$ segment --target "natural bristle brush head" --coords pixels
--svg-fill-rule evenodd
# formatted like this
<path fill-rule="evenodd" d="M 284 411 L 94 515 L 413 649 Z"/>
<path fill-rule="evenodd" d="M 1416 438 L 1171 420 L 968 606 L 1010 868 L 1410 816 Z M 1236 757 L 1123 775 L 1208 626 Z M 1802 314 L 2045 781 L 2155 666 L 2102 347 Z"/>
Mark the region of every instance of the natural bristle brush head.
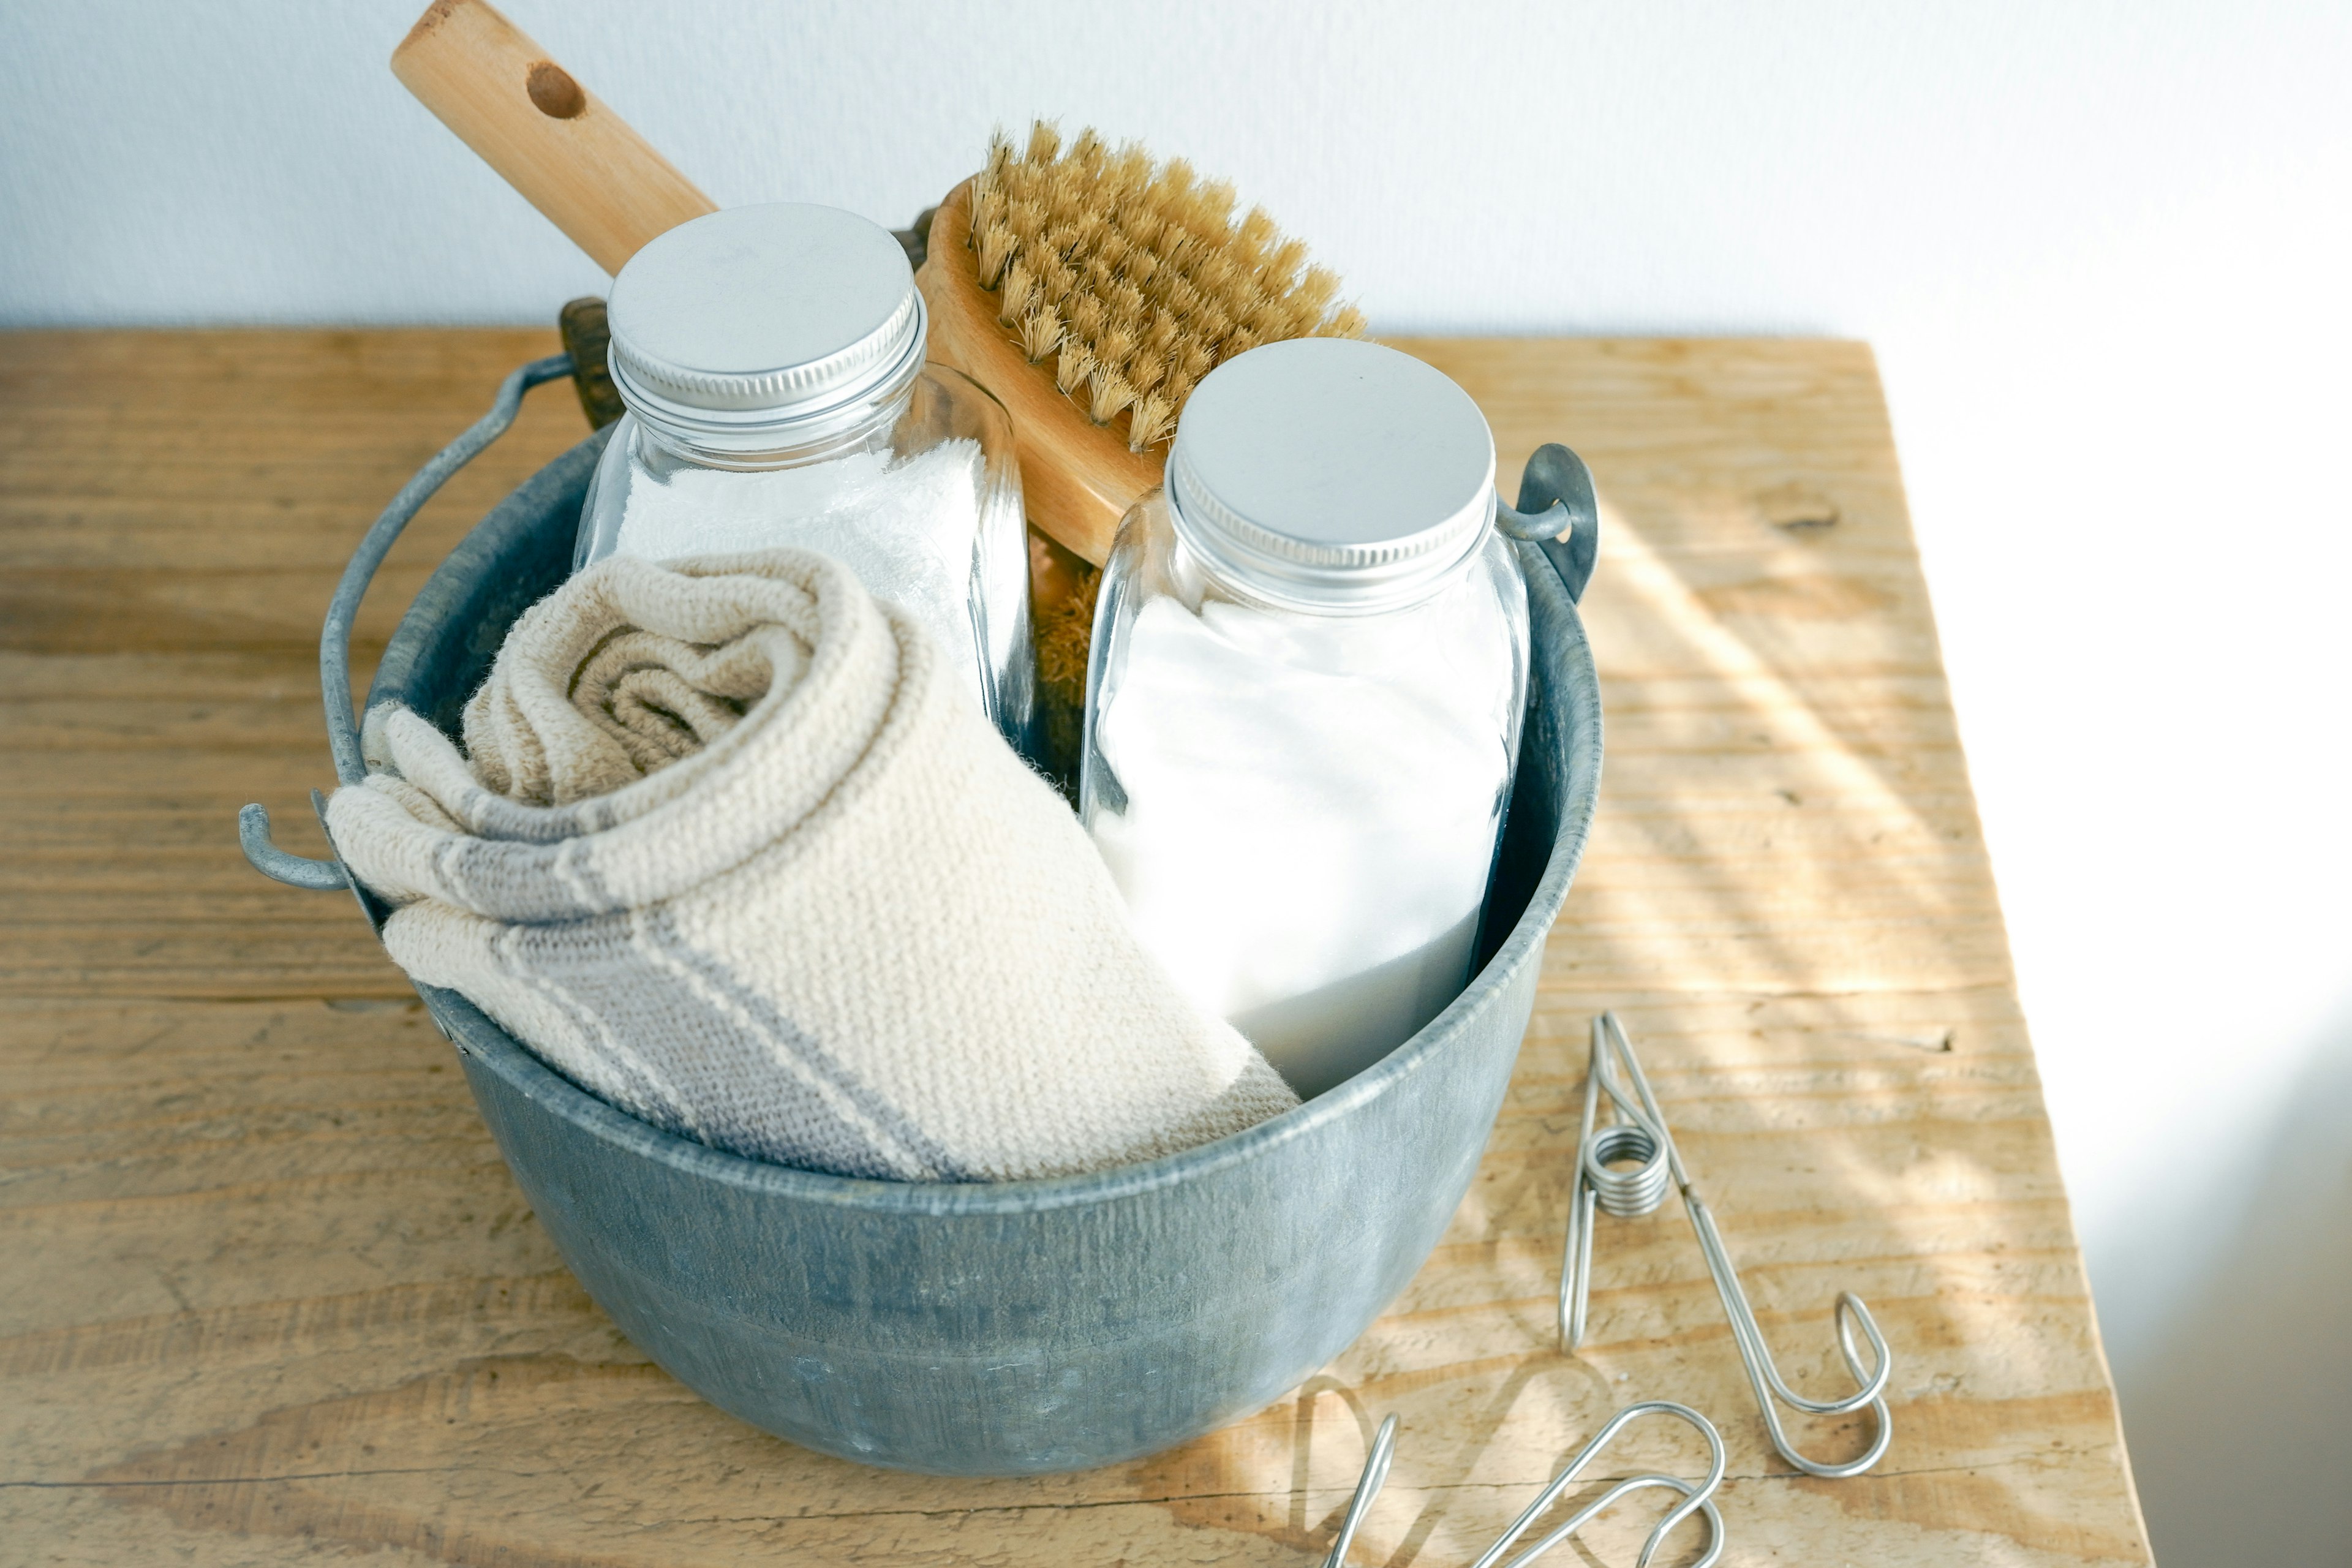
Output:
<path fill-rule="evenodd" d="M 1033 582 L 1046 742 L 1056 772 L 1074 778 L 1094 595 L 1118 521 L 1134 500 L 1162 481 L 1169 443 L 1188 395 L 1217 364 L 1266 342 L 1310 335 L 1361 337 L 1363 314 L 1339 300 L 1339 280 L 1258 207 L 1240 212 L 1230 183 L 1202 179 L 1182 159 L 1160 163 L 1135 145 L 1112 148 L 1088 129 L 1066 144 L 1053 127 L 1038 122 L 1021 144 L 999 132 L 980 173 L 950 192 L 935 213 L 919 282 L 929 311 L 929 356 L 971 377 L 1008 409 L 1015 429 L 1025 511 L 1032 526 Z"/>
<path fill-rule="evenodd" d="M 1218 363 L 1265 342 L 1309 335 L 1361 336 L 1362 313 L 1339 300 L 1339 281 L 1259 207 L 1240 211 L 1231 183 L 1202 178 L 1184 160 L 1158 161 L 1133 144 L 1113 148 L 1089 129 L 1068 142 L 1041 122 L 1020 142 L 999 132 L 981 169 L 940 204 L 919 281 L 930 309 L 930 356 L 972 377 L 1007 406 L 1016 426 L 1026 508 L 1031 522 L 1083 560 L 1100 564 L 1125 508 L 1162 479 L 1168 444 L 1189 394 Z"/>
<path fill-rule="evenodd" d="M 1114 427 L 1130 451 L 1143 452 L 1167 440 L 1190 389 L 1217 363 L 1265 342 L 1311 335 L 1360 337 L 1365 321 L 1354 306 L 1334 306 L 1339 282 L 1328 268 L 1307 266 L 1305 244 L 1284 237 L 1262 207 L 1234 216 L 1235 191 L 1227 181 L 1202 182 L 1182 159 L 1159 164 L 1139 147 L 1108 148 L 1089 128 L 1065 148 L 1055 131 L 1040 122 L 1019 149 L 1000 132 L 970 193 L 969 247 L 977 283 L 995 297 L 995 319 L 1034 364 L 1053 356 L 1055 384 L 1094 426 Z"/>

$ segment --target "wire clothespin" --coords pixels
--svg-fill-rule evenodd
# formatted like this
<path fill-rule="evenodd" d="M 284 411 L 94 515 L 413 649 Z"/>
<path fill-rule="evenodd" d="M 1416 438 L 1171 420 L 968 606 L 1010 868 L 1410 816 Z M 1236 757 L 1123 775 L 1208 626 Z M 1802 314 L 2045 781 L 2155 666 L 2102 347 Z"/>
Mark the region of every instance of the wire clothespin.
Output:
<path fill-rule="evenodd" d="M 1568 1223 L 1559 1305 L 1562 1349 L 1575 1351 L 1584 1336 L 1591 1277 L 1592 1233 L 1596 1207 L 1620 1218 L 1647 1215 L 1662 1205 L 1669 1184 L 1678 1189 L 1719 1296 L 1772 1443 L 1783 1458 L 1806 1474 L 1837 1479 L 1865 1472 L 1884 1456 L 1891 1438 L 1891 1422 L 1884 1394 L 1892 1365 L 1888 1348 L 1864 1301 L 1851 1291 L 1840 1292 L 1835 1313 L 1841 1352 L 1860 1389 L 1843 1399 L 1824 1402 L 1808 1399 L 1791 1391 L 1780 1374 L 1707 1205 L 1696 1192 L 1623 1028 L 1612 1012 L 1594 1018 L 1577 1174 Z M 1809 1415 L 1837 1415 L 1869 1406 L 1875 1422 L 1875 1436 L 1864 1456 L 1842 1465 L 1824 1465 L 1796 1453 L 1783 1429 L 1775 1401 Z M 1865 1373 L 1853 1336 L 1857 1322 L 1872 1349 L 1875 1365 Z M 1612 1121 L 1599 1123 L 1600 1096 L 1605 1091 L 1612 1105 Z M 1619 1085 L 1611 1058 L 1622 1064 L 1633 1093 Z"/>
<path fill-rule="evenodd" d="M 1622 1427 L 1644 1415 L 1668 1415 L 1690 1424 L 1706 1438 L 1710 1453 L 1709 1473 L 1698 1482 L 1660 1473 L 1636 1475 L 1620 1481 L 1512 1559 L 1503 1568 L 1522 1568 L 1567 1539 L 1624 1496 L 1654 1487 L 1679 1492 L 1682 1499 L 1652 1529 L 1636 1561 L 1636 1568 L 1646 1568 L 1668 1534 L 1694 1511 L 1704 1515 L 1709 1531 L 1706 1552 L 1691 1568 L 1712 1568 L 1721 1554 L 1725 1540 L 1723 1522 L 1712 1499 L 1726 1472 L 1726 1452 L 1719 1434 L 1703 1415 L 1679 1404 L 1659 1401 L 1634 1405 L 1614 1415 L 1509 1527 L 1475 1563 L 1472 1568 L 1493 1568 L 1546 1510 L 1552 1506 Z M 1398 1418 L 1391 1414 L 1381 1425 L 1324 1568 L 1343 1568 L 1357 1530 L 1388 1475 Z"/>

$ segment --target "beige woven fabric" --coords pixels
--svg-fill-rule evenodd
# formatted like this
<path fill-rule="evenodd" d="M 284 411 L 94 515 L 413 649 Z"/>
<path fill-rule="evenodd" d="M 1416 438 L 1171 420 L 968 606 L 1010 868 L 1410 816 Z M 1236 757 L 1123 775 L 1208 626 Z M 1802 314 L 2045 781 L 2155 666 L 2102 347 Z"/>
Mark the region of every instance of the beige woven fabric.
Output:
<path fill-rule="evenodd" d="M 614 557 L 577 576 L 519 621 L 464 717 L 465 754 L 425 721 L 396 705 L 370 711 L 364 730 L 372 776 L 334 795 L 327 816 L 340 854 L 366 884 L 397 907 L 383 932 L 390 952 L 415 978 L 460 992 L 566 1076 L 646 1121 L 753 1157 L 854 1176 L 994 1181 L 1084 1172 L 1171 1152 L 1242 1130 L 1297 1100 L 1243 1037 L 1186 1002 L 1129 933 L 1118 893 L 1068 808 L 996 736 L 931 640 L 826 556 L 785 551 L 662 565 Z"/>

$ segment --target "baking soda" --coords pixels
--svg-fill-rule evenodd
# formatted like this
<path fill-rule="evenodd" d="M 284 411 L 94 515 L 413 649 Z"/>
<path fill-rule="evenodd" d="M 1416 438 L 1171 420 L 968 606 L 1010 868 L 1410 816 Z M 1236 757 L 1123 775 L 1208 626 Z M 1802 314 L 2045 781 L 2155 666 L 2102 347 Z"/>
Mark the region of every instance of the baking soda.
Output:
<path fill-rule="evenodd" d="M 1194 610 L 1172 596 L 1150 597 L 1135 614 L 1117 689 L 1101 693 L 1096 743 L 1126 801 L 1122 810 L 1097 809 L 1089 826 L 1144 942 L 1197 1002 L 1234 1022 L 1305 1097 L 1333 1086 L 1391 1050 L 1444 1009 L 1467 980 L 1515 752 L 1518 658 L 1509 623 L 1475 572 L 1420 605 L 1372 616 L 1313 616 L 1210 600 Z"/>

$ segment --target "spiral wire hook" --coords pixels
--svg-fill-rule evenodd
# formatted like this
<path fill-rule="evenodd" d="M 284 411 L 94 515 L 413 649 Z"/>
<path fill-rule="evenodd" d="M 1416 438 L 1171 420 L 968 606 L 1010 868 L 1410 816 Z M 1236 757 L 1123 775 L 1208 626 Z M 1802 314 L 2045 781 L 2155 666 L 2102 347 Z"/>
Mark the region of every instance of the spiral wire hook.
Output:
<path fill-rule="evenodd" d="M 1840 1292 L 1835 1310 L 1839 1348 L 1859 1389 L 1843 1399 L 1819 1402 L 1796 1394 L 1781 1377 L 1711 1212 L 1694 1188 L 1629 1039 L 1612 1012 L 1593 1019 L 1576 1182 L 1570 1208 L 1558 1301 L 1561 1348 L 1574 1352 L 1586 1333 L 1595 1210 L 1623 1218 L 1645 1216 L 1664 1204 L 1669 1185 L 1679 1190 L 1772 1443 L 1782 1458 L 1808 1475 L 1839 1479 L 1866 1472 L 1883 1457 L 1891 1440 L 1891 1420 L 1884 1394 L 1891 1369 L 1889 1349 L 1864 1301 L 1852 1291 Z M 1779 1405 L 1813 1415 L 1839 1415 L 1868 1406 L 1874 1420 L 1874 1437 L 1863 1456 L 1843 1464 L 1824 1464 L 1798 1454 L 1782 1426 Z M 1872 1349 L 1873 1365 L 1866 1370 L 1854 1341 L 1856 1324 Z M 1602 1094 L 1611 1101 L 1612 1121 L 1598 1121 Z M 1622 1068 L 1632 1092 L 1620 1083 L 1612 1059 Z"/>
<path fill-rule="evenodd" d="M 1710 1456 L 1709 1471 L 1700 1482 L 1661 1473 L 1643 1473 L 1620 1480 L 1502 1566 L 1522 1568 L 1568 1539 L 1625 1496 L 1654 1487 L 1680 1493 L 1681 1500 L 1652 1528 L 1636 1560 L 1636 1568 L 1646 1568 L 1667 1536 L 1692 1513 L 1703 1514 L 1709 1531 L 1707 1549 L 1691 1568 L 1714 1568 L 1725 1544 L 1724 1524 L 1713 1499 L 1726 1470 L 1726 1451 L 1718 1431 L 1700 1413 L 1673 1402 L 1654 1401 L 1633 1405 L 1615 1414 L 1475 1562 L 1471 1568 L 1494 1568 L 1536 1521 L 1567 1491 L 1622 1429 L 1643 1415 L 1665 1415 L 1690 1424 L 1706 1442 Z M 1398 1418 L 1391 1413 L 1381 1425 L 1323 1568 L 1346 1568 L 1347 1556 L 1359 1528 L 1390 1471 Z"/>

